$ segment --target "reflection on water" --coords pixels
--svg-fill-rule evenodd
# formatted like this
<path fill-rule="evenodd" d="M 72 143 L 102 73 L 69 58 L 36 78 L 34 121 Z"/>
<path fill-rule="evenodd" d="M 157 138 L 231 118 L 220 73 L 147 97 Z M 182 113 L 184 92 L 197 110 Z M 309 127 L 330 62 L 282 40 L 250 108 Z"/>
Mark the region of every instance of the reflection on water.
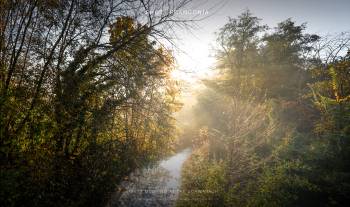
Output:
<path fill-rule="evenodd" d="M 190 148 L 176 154 L 168 159 L 161 161 L 157 166 L 137 171 L 130 175 L 130 179 L 122 183 L 123 193 L 117 193 L 113 197 L 108 206 L 113 207 L 119 206 L 132 207 L 164 206 L 173 206 L 178 196 L 180 184 L 181 168 L 184 162 L 190 154 Z"/>

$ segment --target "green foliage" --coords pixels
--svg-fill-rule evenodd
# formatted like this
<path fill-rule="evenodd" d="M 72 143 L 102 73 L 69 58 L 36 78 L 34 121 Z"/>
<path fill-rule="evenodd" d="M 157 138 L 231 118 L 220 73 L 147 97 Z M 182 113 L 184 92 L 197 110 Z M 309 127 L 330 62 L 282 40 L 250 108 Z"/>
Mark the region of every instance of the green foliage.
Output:
<path fill-rule="evenodd" d="M 273 32 L 260 35 L 266 27 L 259 25 L 259 19 L 249 12 L 245 12 L 236 19 L 231 19 L 220 31 L 218 35 L 219 50 L 217 54 L 219 75 L 215 79 L 205 81 L 207 87 L 200 95 L 196 106 L 199 143 L 194 148 L 207 153 L 195 153 L 183 168 L 182 194 L 179 206 L 190 206 L 197 203 L 201 206 L 346 206 L 349 201 L 350 171 L 350 140 L 350 116 L 349 53 L 344 57 L 330 56 L 335 58 L 331 63 L 324 59 L 316 60 L 311 54 L 316 53 L 314 43 L 319 42 L 321 37 L 304 33 L 306 24 L 296 25 L 290 18 L 278 24 Z M 219 191 L 218 197 L 202 196 L 198 201 L 193 199 L 198 189 L 207 189 L 208 182 L 210 187 Z"/>
<path fill-rule="evenodd" d="M 253 198 L 254 199 L 249 200 L 247 206 L 314 206 L 318 206 L 323 203 L 318 199 L 317 194 L 319 190 L 317 186 L 309 181 L 306 174 L 310 173 L 311 169 L 301 163 L 297 161 L 292 161 L 290 162 L 281 163 L 276 166 L 272 166 L 265 170 L 259 178 L 257 186 L 257 191 Z"/>
<path fill-rule="evenodd" d="M 126 175 L 136 168 L 157 160 L 170 151 L 175 132 L 173 113 L 181 107 L 177 99 L 178 89 L 177 84 L 169 78 L 173 65 L 173 57 L 163 46 L 151 40 L 160 35 L 164 36 L 161 30 L 157 30 L 157 26 L 166 24 L 171 16 L 146 23 L 138 23 L 138 17 L 132 15 L 135 8 L 133 2 L 121 1 L 66 1 L 54 0 L 52 1 L 6 1 L 2 8 L 0 36 L 0 145 L 0 203 L 4 206 L 104 206 L 110 195 Z"/>
<path fill-rule="evenodd" d="M 181 191 L 177 204 L 177 206 L 208 206 L 223 205 L 223 200 L 222 195 L 225 194 L 225 187 L 226 183 L 225 168 L 226 168 L 225 163 L 221 161 L 213 163 L 209 161 L 207 156 L 208 152 L 208 146 L 204 146 L 200 149 L 196 150 L 186 162 L 182 174 L 182 187 L 183 191 Z"/>

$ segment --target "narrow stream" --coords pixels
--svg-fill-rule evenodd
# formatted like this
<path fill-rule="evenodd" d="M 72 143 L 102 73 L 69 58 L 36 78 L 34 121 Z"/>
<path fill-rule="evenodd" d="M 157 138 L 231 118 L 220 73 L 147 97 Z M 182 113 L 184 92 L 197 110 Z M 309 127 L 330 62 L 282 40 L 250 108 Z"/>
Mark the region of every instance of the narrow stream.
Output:
<path fill-rule="evenodd" d="M 107 207 L 115 207 L 119 206 L 128 207 L 133 207 L 174 206 L 179 193 L 182 165 L 189 156 L 191 151 L 190 149 L 186 149 L 166 159 L 159 162 L 159 164 L 151 168 L 146 168 L 138 171 L 131 174 L 128 181 L 124 181 L 121 185 L 124 190 L 122 193 L 117 193 L 112 198 Z"/>

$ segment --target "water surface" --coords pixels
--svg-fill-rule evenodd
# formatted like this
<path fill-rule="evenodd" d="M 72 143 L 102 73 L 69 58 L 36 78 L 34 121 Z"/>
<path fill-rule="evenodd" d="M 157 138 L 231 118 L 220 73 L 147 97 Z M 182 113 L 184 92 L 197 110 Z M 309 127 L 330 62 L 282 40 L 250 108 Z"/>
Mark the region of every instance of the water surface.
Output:
<path fill-rule="evenodd" d="M 184 162 L 190 154 L 191 150 L 190 149 L 186 149 L 166 159 L 161 161 L 155 166 L 136 171 L 130 175 L 130 179 L 121 183 L 122 192 L 117 192 L 112 198 L 108 206 L 109 207 L 123 206 L 128 207 L 133 207 L 166 206 L 173 206 L 178 196 L 180 186 L 181 172 L 182 166 Z"/>

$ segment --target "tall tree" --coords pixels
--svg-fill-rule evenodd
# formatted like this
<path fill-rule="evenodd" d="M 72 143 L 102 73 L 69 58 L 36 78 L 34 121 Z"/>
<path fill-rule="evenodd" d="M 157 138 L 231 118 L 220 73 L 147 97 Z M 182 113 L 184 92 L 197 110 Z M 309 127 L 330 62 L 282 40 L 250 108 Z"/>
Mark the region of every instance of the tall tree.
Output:
<path fill-rule="evenodd" d="M 179 106 L 176 97 L 176 84 L 169 80 L 169 73 L 172 68 L 173 60 L 172 56 L 159 39 L 165 40 L 171 35 L 164 30 L 186 22 L 175 17 L 176 11 L 186 5 L 189 1 L 97 0 L 52 0 L 48 1 L 34 0 L 7 0 L 1 2 L 0 27 L 0 52 L 0 126 L 1 202 L 8 206 L 30 205 L 39 206 L 60 206 L 103 205 L 107 195 L 122 178 L 139 165 L 155 160 L 167 151 L 172 140 L 173 124 L 172 112 Z"/>

